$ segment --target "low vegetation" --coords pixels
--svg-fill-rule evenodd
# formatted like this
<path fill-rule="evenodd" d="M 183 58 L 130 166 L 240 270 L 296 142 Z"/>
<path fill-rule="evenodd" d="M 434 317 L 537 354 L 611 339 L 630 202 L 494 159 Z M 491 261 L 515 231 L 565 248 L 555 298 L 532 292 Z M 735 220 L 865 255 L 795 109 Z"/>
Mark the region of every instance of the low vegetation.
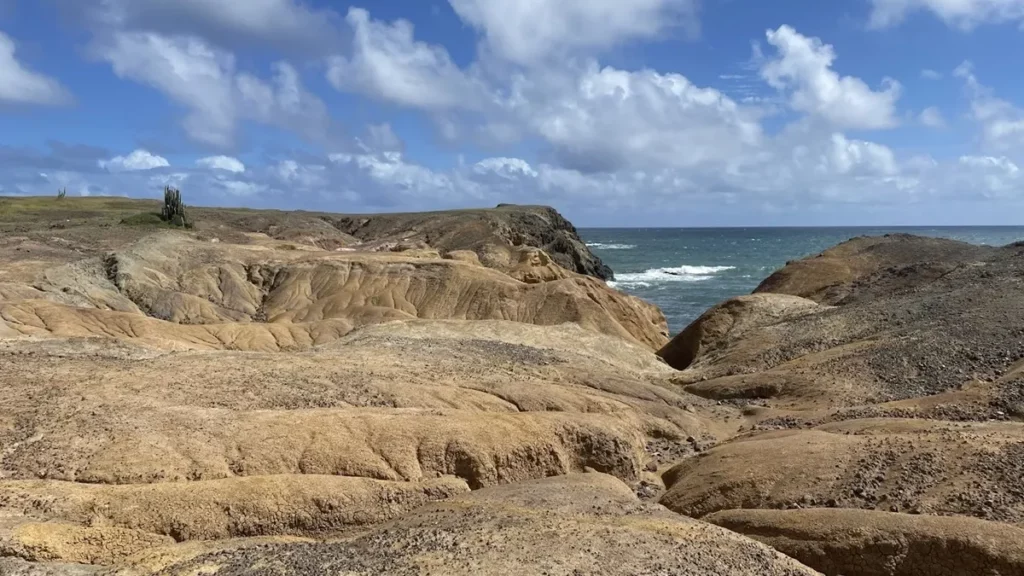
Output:
<path fill-rule="evenodd" d="M 168 186 L 164 190 L 164 204 L 160 216 L 161 220 L 174 226 L 186 228 L 192 228 L 192 223 L 186 213 L 186 207 L 182 200 L 181 193 L 179 190 Z"/>
<path fill-rule="evenodd" d="M 161 214 L 153 212 L 145 212 L 125 217 L 120 220 L 121 224 L 132 226 L 160 226 L 166 224 L 161 215 Z"/>

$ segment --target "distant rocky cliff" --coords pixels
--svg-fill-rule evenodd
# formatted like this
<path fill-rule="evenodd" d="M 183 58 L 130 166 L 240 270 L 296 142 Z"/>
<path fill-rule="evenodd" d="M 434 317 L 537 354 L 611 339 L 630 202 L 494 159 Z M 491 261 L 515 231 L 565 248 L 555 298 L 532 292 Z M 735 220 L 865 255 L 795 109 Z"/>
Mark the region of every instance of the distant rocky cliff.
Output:
<path fill-rule="evenodd" d="M 554 262 L 570 271 L 607 280 L 613 279 L 613 271 L 591 252 L 579 236 L 575 227 L 553 208 L 541 206 L 525 206 L 504 204 L 492 209 L 480 209 L 416 213 L 340 216 L 329 220 L 337 229 L 364 242 L 423 243 L 443 253 L 458 250 L 471 250 L 476 252 L 485 266 L 506 270 L 518 262 L 518 252 L 525 247 L 539 248 L 548 253 Z"/>

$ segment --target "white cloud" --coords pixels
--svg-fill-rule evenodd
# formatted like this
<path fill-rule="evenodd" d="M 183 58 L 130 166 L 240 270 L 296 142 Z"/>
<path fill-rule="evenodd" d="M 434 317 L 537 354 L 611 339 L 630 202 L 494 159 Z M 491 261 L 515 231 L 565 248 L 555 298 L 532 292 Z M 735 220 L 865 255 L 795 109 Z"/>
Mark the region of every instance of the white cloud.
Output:
<path fill-rule="evenodd" d="M 808 206 L 877 202 L 885 205 L 906 198 L 905 191 L 914 188 L 906 163 L 901 161 L 893 150 L 878 143 L 849 138 L 840 133 L 824 131 L 818 126 L 806 123 L 795 123 L 765 142 L 763 146 L 734 164 L 727 170 L 702 174 L 694 182 L 698 190 L 727 191 L 732 198 L 749 206 L 757 202 L 784 203 L 802 211 Z"/>
<path fill-rule="evenodd" d="M 824 164 L 822 167 L 826 173 L 845 175 L 859 170 L 869 174 L 889 176 L 898 173 L 894 154 L 890 148 L 875 143 L 857 140 L 850 140 L 840 134 L 832 134 L 830 145 L 823 157 Z"/>
<path fill-rule="evenodd" d="M 481 87 L 454 64 L 444 48 L 415 41 L 412 24 L 401 19 L 390 24 L 372 20 L 366 10 L 351 8 L 346 19 L 354 34 L 351 57 L 335 56 L 329 59 L 327 75 L 329 81 L 337 90 L 357 92 L 396 103 L 403 106 L 433 110 L 476 107 L 485 96 Z"/>
<path fill-rule="evenodd" d="M 1024 179 L 1019 167 L 1012 161 L 1005 157 L 977 156 L 963 156 L 958 160 L 962 170 L 952 176 L 955 182 L 982 183 L 982 196 L 988 199 L 1008 198 L 1019 195 L 1024 184 Z"/>
<path fill-rule="evenodd" d="M 333 87 L 424 112 L 451 148 L 433 148 L 426 164 L 409 152 L 391 124 L 384 122 L 349 131 L 359 138 L 332 139 L 329 107 L 303 86 L 301 69 L 278 61 L 268 75 L 244 69 L 219 36 L 189 36 L 170 23 L 142 31 L 135 16 L 97 36 L 97 50 L 118 75 L 155 88 L 184 110 L 184 131 L 197 142 L 230 149 L 245 120 L 295 132 L 316 146 L 293 155 L 282 151 L 293 144 L 286 140 L 270 153 L 272 162 L 243 164 L 233 156 L 206 156 L 187 168 L 169 170 L 167 161 L 142 150 L 107 160 L 108 151 L 66 165 L 19 168 L 22 158 L 0 145 L 0 175 L 5 191 L 43 191 L 67 181 L 69 193 L 100 194 L 129 190 L 156 195 L 165 181 L 181 183 L 189 196 L 210 204 L 323 208 L 342 211 L 418 210 L 512 202 L 553 204 L 566 211 L 642 225 L 645 217 L 664 224 L 694 223 L 693 214 L 711 215 L 713 223 L 736 223 L 737 214 L 756 219 L 767 210 L 792 215 L 794 223 L 813 221 L 815 210 L 832 209 L 841 216 L 865 206 L 898 207 L 943 199 L 1022 198 L 1020 145 L 1024 143 L 1024 113 L 979 84 L 968 67 L 961 69 L 986 148 L 952 160 L 905 156 L 899 150 L 843 131 L 891 128 L 901 119 L 938 127 L 944 122 L 938 109 L 897 113 L 900 86 L 893 81 L 872 88 L 863 79 L 838 74 L 834 48 L 785 26 L 766 34 L 772 51 L 746 74 L 721 74 L 722 90 L 696 84 L 680 73 L 602 65 L 594 55 L 606 47 L 655 36 L 684 21 L 695 3 L 666 0 L 563 2 L 452 0 L 460 15 L 483 34 L 476 62 L 461 68 L 443 47 L 418 41 L 409 22 L 372 20 L 366 11 L 352 8 L 341 28 L 353 33 L 344 50 L 328 50 L 327 76 Z M 559 27 L 595 20 L 585 9 L 593 7 L 603 36 L 589 29 L 557 37 Z M 236 6 L 205 7 L 210 0 L 185 0 L 189 7 L 240 16 Z M 763 119 L 787 106 L 797 113 L 778 117 L 788 124 L 765 128 Z M 449 166 L 444 163 L 461 151 L 474 159 Z M 302 8 L 298 0 L 259 0 Z M 614 16 L 641 13 L 639 21 Z M 159 0 L 140 0 L 140 7 L 158 4 Z M 258 25 L 245 34 L 257 37 Z"/>
<path fill-rule="evenodd" d="M 404 148 L 404 144 L 402 140 L 393 130 L 390 124 L 384 122 L 383 124 L 369 125 L 367 128 L 367 134 L 365 139 L 359 140 L 359 143 L 365 151 L 379 150 L 380 151 L 400 151 Z"/>
<path fill-rule="evenodd" d="M 943 78 L 943 74 L 939 72 L 932 69 L 923 69 L 920 74 L 921 78 L 929 80 L 939 80 Z"/>
<path fill-rule="evenodd" d="M 170 166 L 169 162 L 161 156 L 152 154 L 146 150 L 142 149 L 138 149 L 126 156 L 116 156 L 108 160 L 100 160 L 98 163 L 100 167 L 112 172 L 139 171 L 149 170 L 157 168 L 162 168 Z"/>
<path fill-rule="evenodd" d="M 146 181 L 146 189 L 155 190 L 161 190 L 165 187 L 168 186 L 180 189 L 189 179 L 191 174 L 184 172 L 159 172 L 150 175 Z M 127 171 L 127 173 L 140 173 L 143 171 Z"/>
<path fill-rule="evenodd" d="M 791 224 L 808 223 L 830 213 L 832 223 L 849 223 L 851 215 L 883 210 L 898 222 L 907 211 L 918 215 L 922 209 L 977 200 L 1024 201 L 1024 181 L 1018 160 L 999 155 L 968 155 L 952 161 L 938 161 L 927 156 L 906 158 L 880 144 L 825 132 L 808 125 L 792 125 L 731 165 L 632 168 L 600 172 L 587 172 L 516 157 L 494 157 L 444 168 L 430 168 L 396 152 L 338 153 L 323 157 L 286 158 L 270 164 L 249 165 L 239 174 L 200 166 L 170 169 L 142 152 L 106 162 L 118 166 L 159 166 L 162 170 L 114 170 L 79 164 L 72 158 L 28 156 L 0 146 L 0 178 L 6 191 L 21 194 L 51 194 L 54 189 L 67 187 L 69 194 L 139 194 L 157 198 L 164 184 L 180 186 L 193 203 L 209 205 L 243 205 L 251 207 L 298 207 L 342 211 L 418 210 L 492 205 L 501 202 L 553 204 L 580 222 L 624 225 L 700 223 L 745 225 L 763 221 L 769 212 Z"/>
<path fill-rule="evenodd" d="M 940 128 L 945 127 L 946 123 L 941 111 L 936 107 L 929 107 L 921 111 L 919 117 L 919 121 L 925 126 L 932 128 Z"/>
<path fill-rule="evenodd" d="M 250 197 L 258 195 L 267 191 L 268 187 L 262 183 L 256 182 L 226 179 L 217 179 L 210 182 L 211 187 L 222 190 L 231 196 L 240 197 Z"/>
<path fill-rule="evenodd" d="M 393 194 L 418 194 L 422 193 L 443 194 L 454 190 L 454 184 L 449 176 L 406 161 L 400 152 L 386 152 L 378 154 L 352 154 L 338 153 L 329 155 L 329 160 L 334 164 L 352 171 L 353 175 L 364 176 L 378 186 L 382 186 Z"/>
<path fill-rule="evenodd" d="M 292 159 L 279 161 L 273 169 L 274 176 L 287 185 L 295 185 L 307 188 L 314 188 L 327 186 L 330 181 L 326 166 L 322 164 L 301 164 Z"/>
<path fill-rule="evenodd" d="M 990 88 L 981 84 L 975 75 L 971 62 L 965 62 L 956 68 L 954 74 L 963 80 L 970 100 L 972 119 L 976 121 L 981 130 L 983 143 L 987 149 L 1001 152 L 1024 149 L 1024 110 L 1007 101 L 995 96 Z"/>
<path fill-rule="evenodd" d="M 220 170 L 235 173 L 241 173 L 245 172 L 245 165 L 239 160 L 233 157 L 221 155 L 201 158 L 196 161 L 196 165 L 205 168 L 213 170 Z"/>
<path fill-rule="evenodd" d="M 1016 174 L 1020 171 L 1017 165 L 1005 157 L 975 156 L 961 156 L 959 162 L 963 165 L 975 168 L 981 168 L 987 170 L 993 170 L 1009 174 Z"/>
<path fill-rule="evenodd" d="M 528 176 L 537 177 L 537 172 L 526 161 L 517 158 L 496 157 L 484 159 L 478 162 L 473 166 L 473 171 L 482 175 L 493 174 L 506 179 L 512 179 L 521 176 Z"/>
<path fill-rule="evenodd" d="M 558 161 L 565 166 L 586 171 L 608 171 L 628 167 L 691 167 L 725 162 L 744 154 L 759 143 L 762 135 L 757 109 L 743 107 L 716 90 L 697 86 L 679 74 L 661 74 L 648 70 L 633 72 L 598 66 L 596 62 L 589 62 L 579 69 L 557 74 L 531 76 L 521 75 L 514 79 L 506 109 L 515 119 L 514 124 L 535 133 L 551 146 Z"/>
<path fill-rule="evenodd" d="M 549 1 L 468 0 L 448 0 L 452 7 L 463 20 L 482 32 L 491 50 L 500 57 L 521 65 L 529 65 L 578 50 L 591 51 L 605 49 L 631 40 L 654 37 L 671 28 L 681 27 L 693 33 L 696 29 L 697 0 L 571 0 Z"/>
<path fill-rule="evenodd" d="M 229 146 L 233 139 L 236 116 L 235 100 L 233 95 L 232 78 L 235 62 L 231 54 L 212 48 L 199 39 L 183 37 L 171 38 L 151 33 L 116 33 L 109 43 L 98 48 L 101 56 L 110 62 L 115 73 L 122 78 L 129 78 L 154 87 L 189 110 L 183 122 L 189 136 L 202 143 L 223 147 Z"/>
<path fill-rule="evenodd" d="M 297 70 L 288 63 L 279 62 L 273 65 L 274 73 L 272 80 L 268 83 L 250 74 L 238 74 L 235 82 L 236 94 L 239 101 L 237 105 L 243 117 L 265 124 L 296 132 L 321 144 L 331 141 L 332 123 L 330 113 L 321 99 L 304 88 Z"/>
<path fill-rule="evenodd" d="M 235 58 L 231 53 L 215 48 L 199 38 L 181 36 L 169 37 L 147 32 L 120 32 L 96 47 L 99 56 L 110 62 L 117 76 L 134 80 L 153 87 L 187 109 L 183 125 L 188 136 L 201 143 L 226 149 L 233 145 L 238 119 L 247 119 L 292 130 L 316 140 L 324 139 L 330 123 L 326 106 L 316 97 L 302 89 L 296 69 L 285 63 L 276 63 L 274 77 L 270 84 L 250 74 L 236 74 Z"/>
<path fill-rule="evenodd" d="M 849 76 L 841 76 L 831 68 L 837 56 L 832 46 L 802 35 L 792 28 L 784 25 L 777 29 L 766 31 L 767 40 L 778 52 L 777 57 L 764 61 L 761 70 L 762 77 L 772 86 L 788 95 L 790 106 L 795 110 L 819 117 L 840 128 L 861 129 L 874 129 L 891 128 L 897 124 L 895 107 L 901 93 L 900 85 L 892 79 L 885 79 L 882 91 L 874 91 L 861 79 Z"/>
<path fill-rule="evenodd" d="M 985 23 L 1018 22 L 1024 21 L 1024 0 L 870 0 L 873 6 L 870 22 L 873 27 L 886 27 L 898 24 L 911 14 L 920 11 L 930 11 L 949 25 L 968 30 Z"/>
<path fill-rule="evenodd" d="M 16 48 L 13 39 L 0 31 L 0 102 L 4 101 L 22 104 L 59 105 L 70 103 L 72 98 L 69 92 L 56 80 L 28 69 L 15 58 Z"/>
<path fill-rule="evenodd" d="M 643 70 L 634 72 L 599 66 L 595 60 L 574 60 L 540 69 L 510 71 L 486 84 L 478 70 L 464 71 L 455 66 L 443 48 L 416 41 L 410 24 L 400 21 L 390 24 L 372 20 L 364 10 L 352 9 L 348 18 L 355 31 L 355 50 L 350 58 L 334 57 L 328 75 L 338 89 L 354 90 L 397 104 L 432 111 L 442 137 L 455 144 L 476 141 L 492 145 L 506 145 L 528 138 L 540 138 L 558 164 L 587 171 L 606 171 L 628 166 L 691 166 L 732 160 L 761 139 L 760 108 L 741 105 L 714 89 L 698 87 L 682 75 Z"/>

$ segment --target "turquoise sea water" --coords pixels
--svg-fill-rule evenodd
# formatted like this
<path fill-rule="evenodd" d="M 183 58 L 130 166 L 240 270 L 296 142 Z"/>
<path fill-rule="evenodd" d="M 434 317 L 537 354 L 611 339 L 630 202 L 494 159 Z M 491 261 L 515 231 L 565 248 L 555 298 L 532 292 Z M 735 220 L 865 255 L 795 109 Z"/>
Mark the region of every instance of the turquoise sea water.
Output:
<path fill-rule="evenodd" d="M 580 234 L 594 252 L 615 271 L 615 287 L 657 304 L 665 313 L 674 335 L 710 307 L 728 298 L 750 292 L 765 278 L 788 261 L 815 254 L 852 237 L 900 232 L 929 236 L 950 238 L 977 244 L 1002 245 L 1024 239 L 1024 227 L 864 228 L 729 228 L 707 229 L 581 229 Z"/>

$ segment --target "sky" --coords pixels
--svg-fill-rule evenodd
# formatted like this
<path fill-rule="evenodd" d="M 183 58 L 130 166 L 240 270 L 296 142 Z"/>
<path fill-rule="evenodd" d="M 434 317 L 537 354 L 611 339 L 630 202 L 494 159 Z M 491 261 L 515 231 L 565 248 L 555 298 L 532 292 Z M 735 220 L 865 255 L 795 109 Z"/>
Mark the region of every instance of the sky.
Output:
<path fill-rule="evenodd" d="M 1024 222 L 1024 0 L 364 0 L 360 3 L 322 0 L 0 0 L 0 195 L 112 195 L 158 198 L 166 185 L 180 188 L 187 204 L 358 212 L 413 211 L 518 203 L 552 205 L 580 226 L 1015 225 Z"/>

